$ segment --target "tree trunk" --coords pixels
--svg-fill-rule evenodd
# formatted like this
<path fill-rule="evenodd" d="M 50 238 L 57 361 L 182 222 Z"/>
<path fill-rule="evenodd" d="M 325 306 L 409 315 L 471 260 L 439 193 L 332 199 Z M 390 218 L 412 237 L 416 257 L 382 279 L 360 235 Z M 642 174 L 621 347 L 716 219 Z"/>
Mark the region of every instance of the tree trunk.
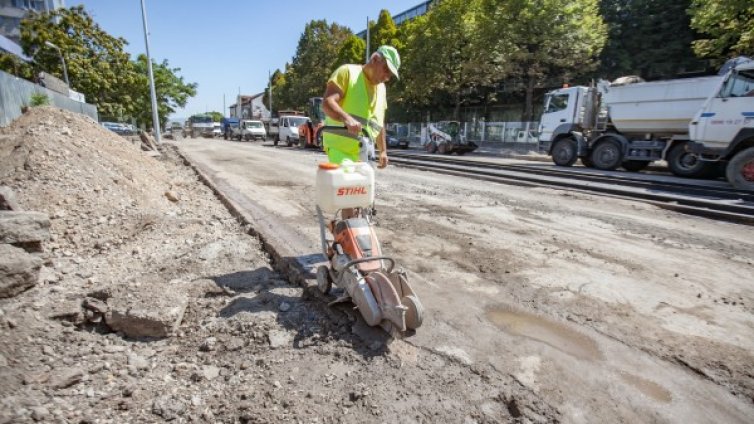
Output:
<path fill-rule="evenodd" d="M 456 92 L 455 97 L 455 105 L 453 115 L 453 120 L 458 121 L 460 121 L 460 115 L 461 97 L 460 92 Z"/>
<path fill-rule="evenodd" d="M 525 109 L 522 117 L 522 121 L 527 122 L 531 121 L 532 116 L 533 112 L 533 95 L 534 91 L 535 81 L 533 77 L 529 76 L 527 81 L 525 97 Z"/>

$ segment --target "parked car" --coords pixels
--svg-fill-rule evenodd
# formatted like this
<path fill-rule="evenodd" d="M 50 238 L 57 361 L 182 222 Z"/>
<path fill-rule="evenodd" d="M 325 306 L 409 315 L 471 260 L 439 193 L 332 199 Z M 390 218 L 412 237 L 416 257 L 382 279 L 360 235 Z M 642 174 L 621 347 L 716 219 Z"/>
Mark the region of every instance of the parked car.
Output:
<path fill-rule="evenodd" d="M 221 124 L 218 122 L 214 122 L 213 125 L 212 136 L 215 137 L 219 137 L 223 135 L 222 128 Z"/>
<path fill-rule="evenodd" d="M 114 122 L 109 122 L 105 121 L 101 123 L 103 127 L 116 133 L 120 135 L 135 135 L 135 130 L 132 125 Z"/>
<path fill-rule="evenodd" d="M 409 141 L 404 138 L 399 138 L 395 132 L 391 130 L 386 130 L 386 143 L 388 148 L 395 148 L 408 149 L 409 145 Z"/>

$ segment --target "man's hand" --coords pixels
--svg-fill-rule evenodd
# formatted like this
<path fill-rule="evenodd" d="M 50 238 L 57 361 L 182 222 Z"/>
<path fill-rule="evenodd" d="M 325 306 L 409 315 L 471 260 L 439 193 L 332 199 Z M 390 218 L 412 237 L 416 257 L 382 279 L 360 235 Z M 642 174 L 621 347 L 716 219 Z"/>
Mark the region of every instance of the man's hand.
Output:
<path fill-rule="evenodd" d="M 379 163 L 378 168 L 383 169 L 387 167 L 389 162 L 388 159 L 387 152 L 383 150 L 383 151 L 380 152 L 379 157 Z"/>
<path fill-rule="evenodd" d="M 353 135 L 357 136 L 361 135 L 362 126 L 360 122 L 359 122 L 349 115 L 347 115 L 347 119 L 343 120 L 344 124 L 347 128 L 349 133 Z"/>

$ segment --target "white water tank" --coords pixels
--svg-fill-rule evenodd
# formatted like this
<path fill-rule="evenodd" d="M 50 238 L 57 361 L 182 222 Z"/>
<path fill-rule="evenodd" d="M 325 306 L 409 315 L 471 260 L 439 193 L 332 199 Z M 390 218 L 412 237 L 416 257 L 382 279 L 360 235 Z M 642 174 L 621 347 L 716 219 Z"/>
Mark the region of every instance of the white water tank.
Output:
<path fill-rule="evenodd" d="M 714 94 L 722 82 L 722 77 L 718 76 L 681 79 L 651 82 L 643 82 L 609 87 L 603 97 L 604 102 L 608 108 L 610 119 L 617 129 L 623 133 L 652 133 L 656 135 L 665 135 L 684 134 L 688 133 L 690 122 L 696 113 L 702 106 L 707 98 Z"/>
<path fill-rule="evenodd" d="M 326 213 L 334 213 L 341 209 L 347 208 L 368 207 L 374 203 L 375 193 L 375 178 L 372 166 L 364 162 L 351 162 L 345 161 L 340 165 L 329 163 L 320 163 L 316 174 L 316 193 L 317 205 Z"/>

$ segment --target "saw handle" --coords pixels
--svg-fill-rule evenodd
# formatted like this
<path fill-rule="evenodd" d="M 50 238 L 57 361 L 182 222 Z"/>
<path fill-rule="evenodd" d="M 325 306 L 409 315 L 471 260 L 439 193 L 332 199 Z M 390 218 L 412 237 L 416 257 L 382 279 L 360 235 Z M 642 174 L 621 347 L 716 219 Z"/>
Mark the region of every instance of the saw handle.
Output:
<path fill-rule="evenodd" d="M 395 261 L 393 258 L 385 256 L 375 256 L 373 257 L 368 257 L 356 259 L 349 262 L 343 267 L 345 269 L 357 264 L 367 262 L 379 260 L 389 261 L 389 266 L 386 272 L 391 273 L 395 266 Z"/>

